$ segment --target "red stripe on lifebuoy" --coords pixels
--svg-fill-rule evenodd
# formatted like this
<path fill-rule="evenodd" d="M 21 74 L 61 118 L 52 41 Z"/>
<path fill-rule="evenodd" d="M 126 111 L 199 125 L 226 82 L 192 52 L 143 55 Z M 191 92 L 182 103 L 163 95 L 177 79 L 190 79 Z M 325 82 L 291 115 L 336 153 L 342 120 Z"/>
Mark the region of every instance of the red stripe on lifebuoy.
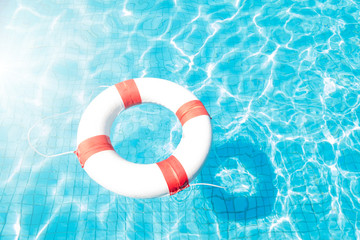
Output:
<path fill-rule="evenodd" d="M 170 195 L 172 195 L 180 191 L 189 186 L 188 178 L 186 173 L 185 170 L 181 164 L 176 158 L 176 157 L 172 155 L 169 158 L 158 163 L 157 164 L 162 172 L 168 186 Z"/>
<path fill-rule="evenodd" d="M 77 156 L 79 160 L 82 167 L 84 167 L 84 165 L 88 158 L 89 158 L 96 153 L 107 150 L 114 150 L 114 149 L 111 143 L 109 136 L 105 135 L 99 135 L 87 139 L 80 143 L 77 150 L 74 152 Z"/>
<path fill-rule="evenodd" d="M 131 106 L 139 104 L 142 102 L 140 94 L 136 84 L 134 80 L 132 79 L 115 84 L 115 85 L 123 101 L 125 108 L 131 107 Z"/>
<path fill-rule="evenodd" d="M 203 115 L 209 115 L 207 111 L 204 106 L 200 100 L 194 100 L 188 102 L 183 105 L 177 110 L 176 114 L 182 125 L 183 125 L 189 120 L 195 117 Z"/>

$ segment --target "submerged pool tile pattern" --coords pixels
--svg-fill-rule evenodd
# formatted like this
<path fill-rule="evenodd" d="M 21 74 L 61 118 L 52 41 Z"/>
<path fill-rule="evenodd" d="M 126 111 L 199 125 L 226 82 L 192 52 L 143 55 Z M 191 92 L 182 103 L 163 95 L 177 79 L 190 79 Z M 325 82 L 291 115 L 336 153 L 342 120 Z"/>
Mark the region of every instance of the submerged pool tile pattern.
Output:
<path fill-rule="evenodd" d="M 360 4 L 356 1 L 329 0 L 313 1 L 241 1 L 94 1 L 0 1 L 0 239 L 264 239 L 359 239 L 360 181 L 360 129 L 359 125 L 360 57 Z M 193 183 L 208 183 L 224 186 L 226 190 L 207 186 L 193 186 L 173 196 L 147 200 L 130 199 L 110 192 L 91 180 L 81 167 L 74 154 L 51 158 L 38 155 L 28 144 L 28 130 L 32 127 L 30 141 L 41 153 L 52 154 L 75 150 L 77 126 L 83 111 L 90 101 L 107 86 L 135 77 L 154 77 L 167 79 L 185 87 L 201 99 L 212 117 L 213 143 L 205 166 Z M 181 125 L 169 110 L 153 105 L 132 107 L 120 115 L 114 123 L 111 138 L 117 152 L 130 161 L 141 163 L 157 162 L 169 156 L 181 139 Z"/>

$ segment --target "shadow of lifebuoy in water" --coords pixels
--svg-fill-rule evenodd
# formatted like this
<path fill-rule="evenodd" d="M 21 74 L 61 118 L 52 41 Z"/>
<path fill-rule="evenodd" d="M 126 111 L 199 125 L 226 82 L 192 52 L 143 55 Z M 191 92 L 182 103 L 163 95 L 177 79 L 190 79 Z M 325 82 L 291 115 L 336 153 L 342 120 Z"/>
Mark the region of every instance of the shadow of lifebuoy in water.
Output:
<path fill-rule="evenodd" d="M 201 177 L 201 181 L 216 184 L 227 188 L 225 189 L 204 187 L 201 192 L 207 200 L 211 202 L 211 211 L 215 213 L 216 217 L 228 221 L 247 221 L 253 219 L 261 219 L 271 214 L 277 194 L 277 190 L 274 185 L 275 174 L 271 163 L 267 155 L 254 145 L 243 139 L 243 140 L 228 142 L 219 146 L 213 146 L 209 154 L 207 162 L 202 171 Z"/>

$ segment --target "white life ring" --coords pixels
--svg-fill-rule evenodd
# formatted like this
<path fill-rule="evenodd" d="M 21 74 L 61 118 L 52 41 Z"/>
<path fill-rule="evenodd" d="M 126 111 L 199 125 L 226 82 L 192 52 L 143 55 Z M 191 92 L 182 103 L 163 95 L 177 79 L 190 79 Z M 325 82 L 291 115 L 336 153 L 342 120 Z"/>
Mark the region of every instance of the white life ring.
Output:
<path fill-rule="evenodd" d="M 89 105 L 83 114 L 79 124 L 77 136 L 77 148 L 75 152 L 82 166 L 89 176 L 99 184 L 109 190 L 124 196 L 139 198 L 151 198 L 174 194 L 189 186 L 190 182 L 196 177 L 204 163 L 210 148 L 212 136 L 212 130 L 209 116 L 203 104 L 188 90 L 170 81 L 154 78 L 138 78 L 121 82 L 108 88 L 98 95 Z M 182 125 L 182 138 L 176 149 L 168 159 L 152 164 L 140 164 L 129 162 L 118 155 L 111 144 L 109 136 L 112 123 L 120 112 L 129 107 L 141 103 L 154 103 L 162 105 L 176 114 Z"/>

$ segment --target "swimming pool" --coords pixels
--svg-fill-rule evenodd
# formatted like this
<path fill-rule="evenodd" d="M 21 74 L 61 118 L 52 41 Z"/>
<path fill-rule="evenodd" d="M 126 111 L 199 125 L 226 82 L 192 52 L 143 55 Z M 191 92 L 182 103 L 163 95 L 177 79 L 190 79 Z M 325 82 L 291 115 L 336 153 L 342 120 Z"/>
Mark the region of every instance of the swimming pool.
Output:
<path fill-rule="evenodd" d="M 358 94 L 360 90 L 360 10 L 357 1 L 239 1 L 88 1 L 19 1 L 0 4 L 0 239 L 152 239 L 344 239 L 359 238 L 360 177 L 360 111 Z M 101 187 L 88 177 L 73 154 L 50 158 L 38 155 L 28 144 L 28 130 L 33 127 L 29 139 L 40 152 L 52 154 L 75 150 L 77 127 L 84 107 L 107 86 L 135 77 L 156 77 L 170 80 L 189 89 L 203 102 L 212 117 L 213 143 L 207 162 L 194 183 L 208 183 L 224 186 L 226 190 L 205 186 L 193 186 L 173 196 L 147 200 L 132 199 L 117 195 Z M 157 162 L 170 155 L 181 139 L 181 125 L 168 109 L 153 105 L 132 107 L 119 116 L 114 123 L 111 138 L 118 153 L 128 160 L 143 163 Z"/>

